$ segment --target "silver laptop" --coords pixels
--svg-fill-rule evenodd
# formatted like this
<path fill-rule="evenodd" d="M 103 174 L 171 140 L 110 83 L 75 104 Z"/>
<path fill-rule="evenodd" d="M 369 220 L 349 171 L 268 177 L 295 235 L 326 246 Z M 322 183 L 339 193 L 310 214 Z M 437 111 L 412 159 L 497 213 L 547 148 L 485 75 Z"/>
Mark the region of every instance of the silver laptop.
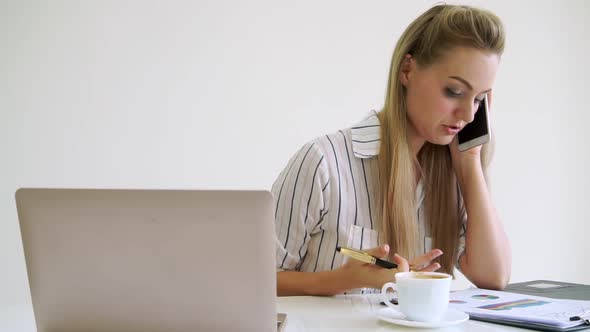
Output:
<path fill-rule="evenodd" d="M 99 331 L 165 331 L 169 332 L 192 331 L 277 331 L 276 308 L 276 284 L 273 210 L 271 193 L 264 191 L 99 190 L 72 189 L 21 189 L 15 194 L 34 312 L 38 332 Z"/>

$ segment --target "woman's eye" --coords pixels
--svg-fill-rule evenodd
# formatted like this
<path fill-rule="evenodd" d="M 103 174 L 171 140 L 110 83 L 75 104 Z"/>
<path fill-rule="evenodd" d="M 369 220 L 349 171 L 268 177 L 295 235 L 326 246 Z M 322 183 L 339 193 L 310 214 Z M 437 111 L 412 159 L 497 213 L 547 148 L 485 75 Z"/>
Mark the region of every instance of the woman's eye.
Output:
<path fill-rule="evenodd" d="M 461 95 L 461 91 L 460 90 L 456 90 L 451 88 L 446 88 L 445 90 L 445 94 L 448 96 L 452 97 L 456 97 Z"/>

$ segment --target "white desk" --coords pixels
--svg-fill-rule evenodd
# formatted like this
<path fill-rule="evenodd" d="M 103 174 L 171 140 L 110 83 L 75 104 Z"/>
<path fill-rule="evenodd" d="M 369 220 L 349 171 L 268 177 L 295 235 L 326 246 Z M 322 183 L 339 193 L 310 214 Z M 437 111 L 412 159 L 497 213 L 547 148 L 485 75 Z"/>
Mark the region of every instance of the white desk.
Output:
<path fill-rule="evenodd" d="M 391 331 L 410 331 L 457 332 L 461 331 L 478 332 L 509 331 L 532 331 L 530 330 L 470 320 L 464 323 L 451 327 L 436 329 L 419 329 L 399 326 L 380 321 L 377 317 L 376 312 L 385 307 L 379 304 L 379 298 L 375 295 L 348 295 L 332 297 L 279 297 L 277 311 L 287 313 L 287 321 L 284 332 L 315 331 L 337 331 L 341 332 L 352 331 L 378 331 L 382 332 Z"/>
<path fill-rule="evenodd" d="M 347 295 L 332 297 L 282 297 L 277 300 L 277 311 L 288 313 L 287 321 L 284 332 L 317 331 L 336 331 L 340 332 L 353 331 L 378 331 L 382 332 L 391 331 L 413 331 L 458 332 L 462 331 L 469 332 L 520 331 L 531 331 L 511 327 L 474 321 L 469 321 L 456 326 L 432 330 L 418 329 L 398 326 L 377 320 L 376 312 L 383 307 L 379 303 L 379 299 L 374 295 Z M 29 304 L 18 306 L 5 306 L 0 308 L 0 332 L 36 332 L 32 308 Z"/>

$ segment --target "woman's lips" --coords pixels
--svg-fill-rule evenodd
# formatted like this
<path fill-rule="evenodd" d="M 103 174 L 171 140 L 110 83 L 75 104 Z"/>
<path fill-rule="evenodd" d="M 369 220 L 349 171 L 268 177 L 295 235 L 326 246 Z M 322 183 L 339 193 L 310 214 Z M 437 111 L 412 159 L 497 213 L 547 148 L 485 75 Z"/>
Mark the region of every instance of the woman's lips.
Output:
<path fill-rule="evenodd" d="M 443 126 L 447 134 L 452 135 L 456 135 L 461 129 L 462 128 L 458 126 L 444 125 Z"/>

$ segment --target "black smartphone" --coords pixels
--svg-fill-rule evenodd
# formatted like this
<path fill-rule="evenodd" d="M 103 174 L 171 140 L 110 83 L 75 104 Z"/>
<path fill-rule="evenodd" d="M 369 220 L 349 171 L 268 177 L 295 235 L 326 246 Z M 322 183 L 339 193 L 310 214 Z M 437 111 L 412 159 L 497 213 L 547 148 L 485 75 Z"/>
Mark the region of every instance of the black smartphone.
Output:
<path fill-rule="evenodd" d="M 488 109 L 487 94 L 481 102 L 472 122 L 466 125 L 458 134 L 458 143 L 460 151 L 464 151 L 486 143 L 490 141 L 491 132 L 490 127 Z"/>

